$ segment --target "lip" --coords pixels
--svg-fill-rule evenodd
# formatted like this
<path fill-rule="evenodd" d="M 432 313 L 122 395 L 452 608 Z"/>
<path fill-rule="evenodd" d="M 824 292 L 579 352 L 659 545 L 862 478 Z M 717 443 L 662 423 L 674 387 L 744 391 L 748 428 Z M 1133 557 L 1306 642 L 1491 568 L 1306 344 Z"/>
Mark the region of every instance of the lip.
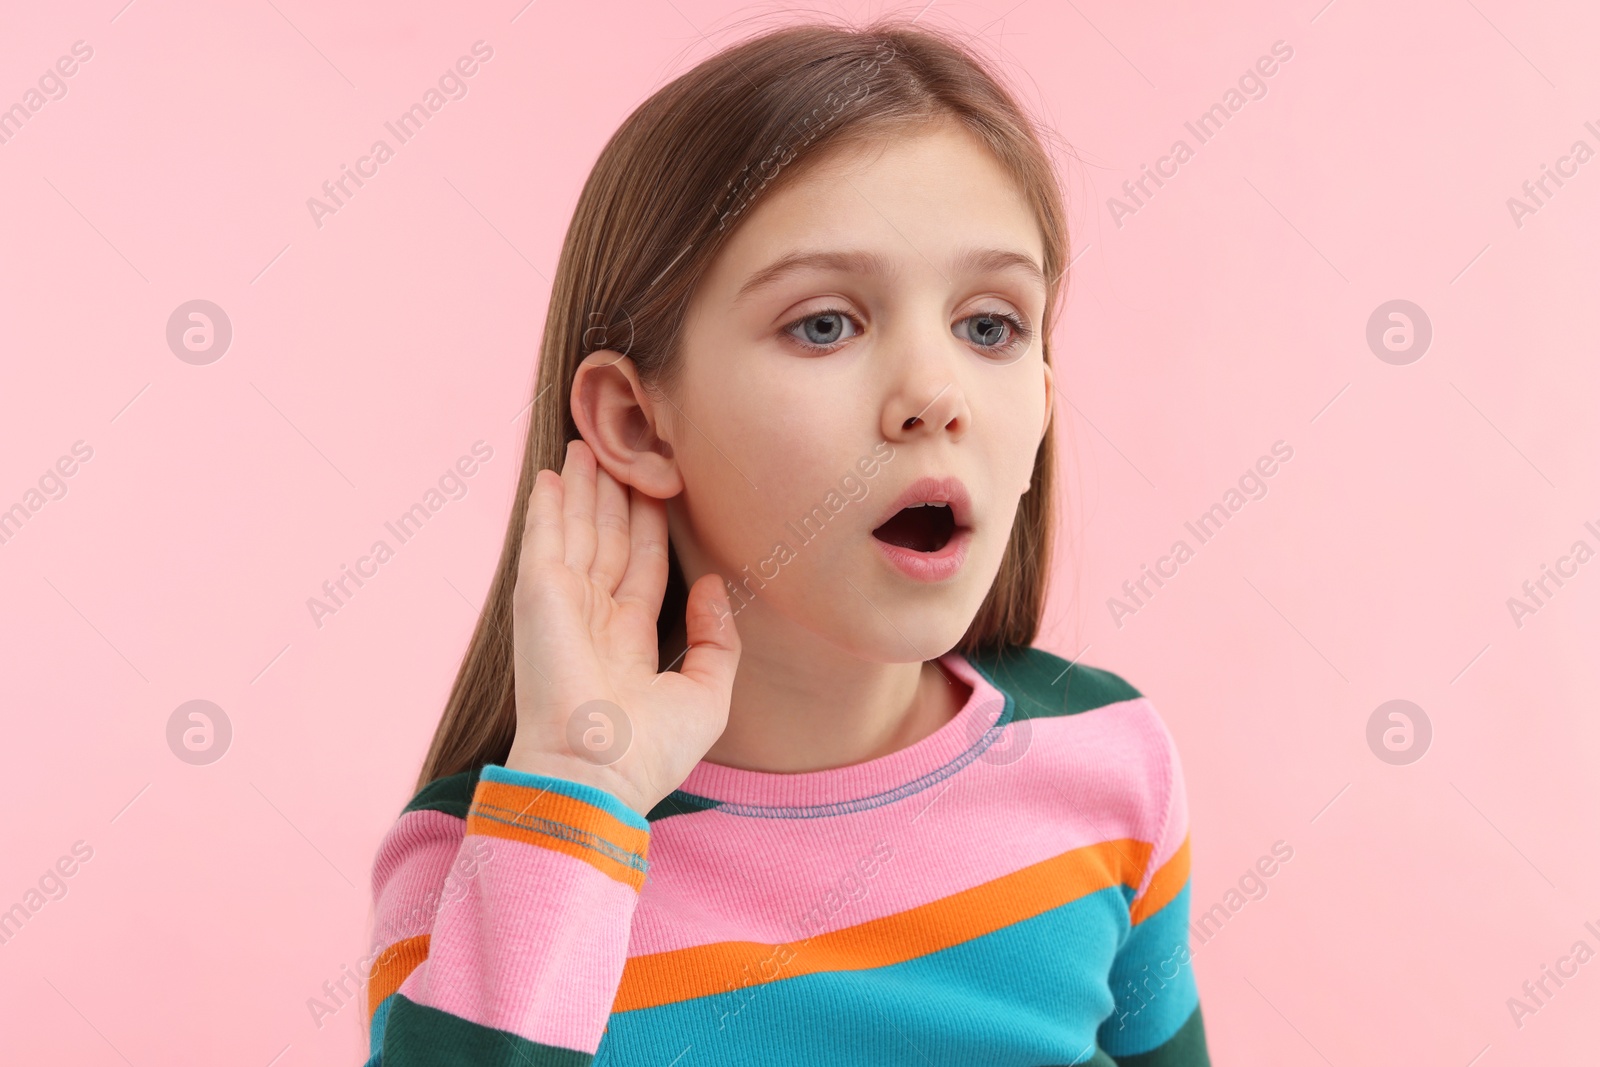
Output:
<path fill-rule="evenodd" d="M 891 564 L 912 579 L 927 582 L 939 582 L 951 577 L 964 565 L 972 537 L 972 530 L 968 527 L 958 527 L 948 542 L 936 552 L 923 553 L 885 542 L 875 537 L 871 538 Z"/>
<path fill-rule="evenodd" d="M 913 481 L 881 514 L 870 529 L 874 531 L 905 507 L 924 502 L 949 504 L 955 528 L 949 541 L 936 552 L 919 552 L 880 540 L 869 532 L 869 536 L 888 561 L 909 578 L 925 582 L 938 582 L 948 579 L 958 572 L 966 560 L 972 540 L 972 510 L 970 498 L 962 482 L 957 478 L 924 476 Z"/>
<path fill-rule="evenodd" d="M 952 477 L 939 478 L 924 476 L 913 481 L 874 521 L 869 531 L 879 528 L 903 508 L 922 502 L 944 503 L 951 507 L 953 521 L 959 532 L 971 528 L 972 520 L 970 498 L 964 485 L 960 480 Z M 916 555 L 936 556 L 940 553 L 923 554 Z"/>

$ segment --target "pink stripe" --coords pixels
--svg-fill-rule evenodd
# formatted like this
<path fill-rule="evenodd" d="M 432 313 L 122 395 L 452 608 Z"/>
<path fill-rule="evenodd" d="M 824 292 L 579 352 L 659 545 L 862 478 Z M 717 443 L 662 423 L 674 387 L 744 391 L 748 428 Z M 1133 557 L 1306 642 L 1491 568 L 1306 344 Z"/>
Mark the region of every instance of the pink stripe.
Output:
<path fill-rule="evenodd" d="M 998 719 L 1005 697 L 958 653 L 950 652 L 937 660 L 944 669 L 967 684 L 972 690 L 958 714 L 932 734 L 898 751 L 864 762 L 826 770 L 796 773 L 772 773 L 746 770 L 702 761 L 695 766 L 680 787 L 685 792 L 720 800 L 761 806 L 818 805 L 848 800 L 878 792 L 889 785 L 910 782 L 945 765 L 960 755 Z"/>
<path fill-rule="evenodd" d="M 521 842 L 473 834 L 465 836 L 463 851 L 489 849 L 489 855 L 478 864 L 476 876 L 464 881 L 454 901 L 440 908 L 433 930 L 429 958 L 399 988 L 408 998 L 482 1025 L 513 1032 L 529 1040 L 592 1054 L 597 1050 L 619 985 L 638 893 L 579 859 Z"/>
<path fill-rule="evenodd" d="M 1026 742 L 1026 750 L 1009 764 L 978 759 L 931 788 L 875 808 L 821 820 L 757 817 L 710 811 L 663 819 L 652 826 L 651 870 L 639 900 L 628 955 L 635 956 L 729 940 L 781 945 L 918 906 L 1082 846 L 1122 838 L 1154 842 L 1165 814 L 1168 739 L 1153 705 L 1143 697 L 1075 715 L 1027 720 L 1012 726 L 1019 734 L 996 743 L 995 752 Z M 1133 864 L 1125 876 L 1135 883 L 1142 870 Z"/>
<path fill-rule="evenodd" d="M 372 880 L 376 916 L 369 947 L 376 952 L 401 940 L 430 931 L 440 889 L 456 862 L 465 830 L 464 820 L 440 811 L 422 810 L 403 813 L 382 840 L 374 862 Z"/>
<path fill-rule="evenodd" d="M 1188 810 L 1186 785 L 1176 744 L 1164 724 L 1157 718 L 1165 748 L 1165 774 L 1152 795 L 1161 798 L 1169 807 L 1163 827 L 1157 831 L 1158 836 L 1145 877 L 1140 883 L 1136 897 L 1143 896 L 1156 872 L 1176 854 L 1188 832 Z"/>

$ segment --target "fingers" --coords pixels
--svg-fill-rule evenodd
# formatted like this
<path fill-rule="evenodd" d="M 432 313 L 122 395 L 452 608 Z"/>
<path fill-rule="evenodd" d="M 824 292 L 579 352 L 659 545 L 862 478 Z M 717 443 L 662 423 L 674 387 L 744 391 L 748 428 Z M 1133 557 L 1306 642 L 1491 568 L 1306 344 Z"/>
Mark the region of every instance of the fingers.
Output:
<path fill-rule="evenodd" d="M 612 598 L 617 602 L 632 601 L 644 607 L 652 619 L 659 617 L 669 570 L 668 533 L 665 503 L 633 488 L 629 493 L 629 552 L 626 570 Z"/>
<path fill-rule="evenodd" d="M 537 472 L 532 490 L 529 495 L 523 537 L 521 560 L 536 564 L 560 564 L 564 558 L 563 511 L 563 483 L 553 470 L 544 469 Z"/>
<path fill-rule="evenodd" d="M 703 575 L 690 589 L 686 611 L 686 636 L 689 647 L 679 672 L 720 693 L 731 693 L 741 649 L 741 645 L 723 579 L 714 572 Z"/>
<path fill-rule="evenodd" d="M 596 551 L 597 535 L 594 519 L 596 493 L 595 476 L 597 464 L 593 453 L 582 439 L 574 439 L 568 443 L 562 474 L 564 485 L 563 511 L 566 565 L 581 575 L 588 573 Z"/>
<path fill-rule="evenodd" d="M 629 487 L 615 479 L 603 467 L 597 469 L 596 501 L 594 522 L 598 540 L 595 558 L 589 572 L 591 581 L 604 593 L 609 595 L 615 591 L 628 563 L 630 543 L 629 538 Z"/>

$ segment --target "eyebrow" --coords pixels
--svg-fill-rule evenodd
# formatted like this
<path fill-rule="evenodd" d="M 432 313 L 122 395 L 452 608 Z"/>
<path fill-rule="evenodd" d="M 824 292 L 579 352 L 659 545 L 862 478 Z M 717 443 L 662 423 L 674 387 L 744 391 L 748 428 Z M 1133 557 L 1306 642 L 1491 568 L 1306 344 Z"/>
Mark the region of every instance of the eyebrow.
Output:
<path fill-rule="evenodd" d="M 886 257 L 878 253 L 863 251 L 796 251 L 785 255 L 750 276 L 736 293 L 735 304 L 752 293 L 794 275 L 810 270 L 833 270 L 857 274 L 893 277 L 897 274 Z M 1019 270 L 1044 289 L 1048 288 L 1043 270 L 1030 256 L 1012 250 L 968 248 L 957 254 L 950 265 L 955 273 L 988 273 Z"/>

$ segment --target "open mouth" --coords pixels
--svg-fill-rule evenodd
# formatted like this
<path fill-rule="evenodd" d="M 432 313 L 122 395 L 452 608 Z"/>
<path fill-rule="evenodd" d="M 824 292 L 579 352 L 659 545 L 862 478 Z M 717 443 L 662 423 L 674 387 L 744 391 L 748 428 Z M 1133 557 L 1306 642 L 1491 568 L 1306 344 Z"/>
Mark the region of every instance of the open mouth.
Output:
<path fill-rule="evenodd" d="M 873 536 L 884 542 L 918 552 L 933 553 L 945 548 L 957 530 L 952 508 L 948 504 L 932 503 L 921 503 L 901 509 L 882 525 L 873 531 Z"/>

